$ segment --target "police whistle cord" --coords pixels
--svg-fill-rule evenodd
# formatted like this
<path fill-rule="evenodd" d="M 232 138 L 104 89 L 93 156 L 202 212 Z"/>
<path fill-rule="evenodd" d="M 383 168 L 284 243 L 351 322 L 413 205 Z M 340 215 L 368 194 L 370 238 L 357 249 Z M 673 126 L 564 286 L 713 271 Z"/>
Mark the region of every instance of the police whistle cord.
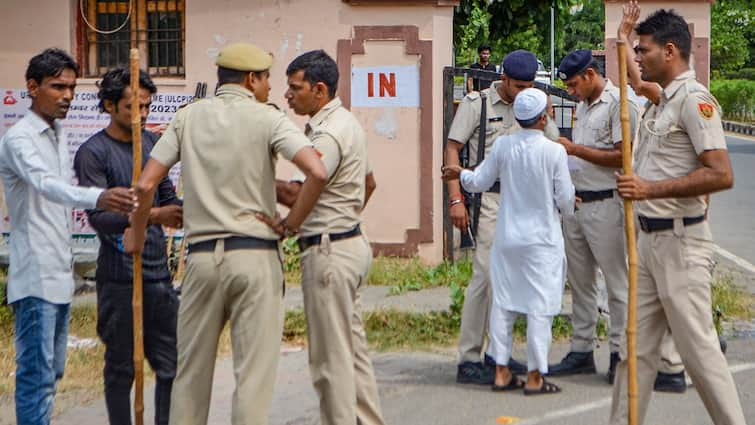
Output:
<path fill-rule="evenodd" d="M 636 344 L 637 328 L 637 253 L 634 216 L 632 201 L 625 199 L 624 204 L 626 241 L 628 258 L 628 312 L 626 328 L 627 341 L 628 383 L 628 425 L 634 425 L 638 424 L 638 399 L 637 376 Z M 620 92 L 620 116 L 622 135 L 622 160 L 623 174 L 632 175 L 632 144 L 627 89 L 627 77 L 626 44 L 622 41 L 617 41 L 617 46 L 619 66 Z"/>
<path fill-rule="evenodd" d="M 134 388 L 135 394 L 134 407 L 135 425 L 143 425 L 144 400 L 143 402 L 144 373 L 143 369 L 144 359 L 143 330 L 142 253 L 140 249 L 133 253 L 133 293 L 132 302 L 134 339 L 133 346 L 134 373 L 135 377 Z M 131 107 L 131 120 L 133 160 L 132 187 L 138 182 L 141 173 L 142 157 L 141 134 L 141 119 L 139 109 L 139 102 L 133 101 Z M 139 90 L 139 49 L 130 49 L 130 84 L 131 92 L 135 97 Z"/>

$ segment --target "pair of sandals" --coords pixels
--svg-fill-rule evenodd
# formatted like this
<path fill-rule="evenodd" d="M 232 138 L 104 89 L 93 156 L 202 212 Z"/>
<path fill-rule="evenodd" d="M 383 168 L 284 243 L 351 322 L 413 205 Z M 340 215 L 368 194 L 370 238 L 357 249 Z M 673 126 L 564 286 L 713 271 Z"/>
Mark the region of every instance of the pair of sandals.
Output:
<path fill-rule="evenodd" d="M 525 396 L 549 394 L 553 394 L 561 392 L 561 388 L 558 386 L 546 380 L 544 376 L 542 379 L 543 381 L 541 387 L 536 389 L 530 389 L 526 388 L 526 383 L 513 374 L 510 380 L 506 385 L 496 385 L 495 382 L 492 386 L 492 391 L 497 392 L 509 391 L 522 389 Z"/>

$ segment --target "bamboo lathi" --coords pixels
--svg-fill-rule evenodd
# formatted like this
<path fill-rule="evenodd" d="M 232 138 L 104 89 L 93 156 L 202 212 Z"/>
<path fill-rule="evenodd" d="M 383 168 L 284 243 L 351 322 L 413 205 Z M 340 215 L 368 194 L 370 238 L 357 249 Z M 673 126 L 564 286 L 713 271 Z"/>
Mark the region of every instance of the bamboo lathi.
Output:
<path fill-rule="evenodd" d="M 143 425 L 144 404 L 143 399 L 144 373 L 143 369 L 144 359 L 143 334 L 143 310 L 142 263 L 141 248 L 133 253 L 133 295 L 132 299 L 133 319 L 133 331 L 134 335 L 133 348 L 134 371 L 135 377 L 134 385 L 135 397 L 134 403 L 135 425 Z M 142 128 L 138 97 L 139 89 L 139 49 L 130 49 L 130 86 L 132 99 L 131 110 L 132 145 L 133 157 L 132 187 L 136 185 L 141 174 L 142 156 L 141 136 Z"/>
<path fill-rule="evenodd" d="M 627 393 L 628 399 L 628 425 L 634 425 L 638 424 L 638 401 L 636 349 L 637 321 L 636 311 L 637 307 L 637 253 L 634 214 L 632 200 L 624 200 L 625 227 L 628 261 L 628 311 L 626 329 L 627 343 L 628 389 Z M 627 92 L 627 77 L 626 44 L 622 41 L 617 41 L 618 58 L 619 62 L 620 116 L 622 135 L 622 168 L 625 175 L 632 175 L 632 139 Z"/>

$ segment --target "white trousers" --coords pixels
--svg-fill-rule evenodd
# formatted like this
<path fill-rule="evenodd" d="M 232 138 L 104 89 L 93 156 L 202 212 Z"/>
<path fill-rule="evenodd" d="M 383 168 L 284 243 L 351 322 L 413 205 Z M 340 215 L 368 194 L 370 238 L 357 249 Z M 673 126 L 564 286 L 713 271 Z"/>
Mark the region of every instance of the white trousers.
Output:
<path fill-rule="evenodd" d="M 527 367 L 528 371 L 538 370 L 541 374 L 548 374 L 548 358 L 552 337 L 551 329 L 553 316 L 527 314 Z M 490 343 L 488 347 L 488 355 L 494 359 L 497 365 L 508 365 L 512 353 L 513 339 L 513 330 L 516 319 L 521 313 L 500 308 L 494 304 L 491 313 L 489 324 Z"/>

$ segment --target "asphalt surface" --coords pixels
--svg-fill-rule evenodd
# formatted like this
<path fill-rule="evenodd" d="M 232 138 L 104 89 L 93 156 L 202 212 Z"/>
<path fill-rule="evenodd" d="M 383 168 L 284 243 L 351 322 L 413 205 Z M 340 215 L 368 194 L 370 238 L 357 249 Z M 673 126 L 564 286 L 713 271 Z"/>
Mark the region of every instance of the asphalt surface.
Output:
<path fill-rule="evenodd" d="M 519 425 L 579 425 L 606 424 L 610 407 L 611 388 L 603 376 L 607 363 L 607 347 L 597 351 L 598 374 L 551 379 L 564 389 L 561 394 L 531 397 L 519 392 L 493 393 L 486 386 L 460 385 L 454 382 L 456 366 L 454 352 L 426 353 L 382 353 L 373 355 L 386 425 L 429 425 L 496 424 L 500 417 L 516 418 Z M 307 369 L 306 350 L 286 353 L 282 355 L 270 416 L 270 425 L 300 425 L 320 423 L 316 396 L 311 386 Z M 651 404 L 646 424 L 667 425 L 671 424 L 698 425 L 712 424 L 693 386 L 683 394 L 656 393 Z M 755 342 L 751 338 L 729 341 L 728 361 L 739 389 L 741 402 L 747 418 L 755 418 Z M 230 412 L 233 389 L 232 365 L 229 359 L 221 359 L 216 366 L 212 403 L 208 424 L 217 425 L 230 423 Z M 106 423 L 106 416 L 102 399 L 89 405 L 70 409 L 53 422 L 59 425 L 73 425 Z M 568 345 L 560 344 L 553 347 L 550 359 L 555 362 L 568 350 Z M 151 387 L 147 387 L 145 418 L 152 418 Z M 525 357 L 519 343 L 515 356 L 521 359 Z"/>
<path fill-rule="evenodd" d="M 717 245 L 752 264 L 755 264 L 755 203 L 755 138 L 748 138 L 727 134 L 727 142 L 730 158 L 734 172 L 735 183 L 732 189 L 711 195 L 709 218 L 715 241 Z"/>

